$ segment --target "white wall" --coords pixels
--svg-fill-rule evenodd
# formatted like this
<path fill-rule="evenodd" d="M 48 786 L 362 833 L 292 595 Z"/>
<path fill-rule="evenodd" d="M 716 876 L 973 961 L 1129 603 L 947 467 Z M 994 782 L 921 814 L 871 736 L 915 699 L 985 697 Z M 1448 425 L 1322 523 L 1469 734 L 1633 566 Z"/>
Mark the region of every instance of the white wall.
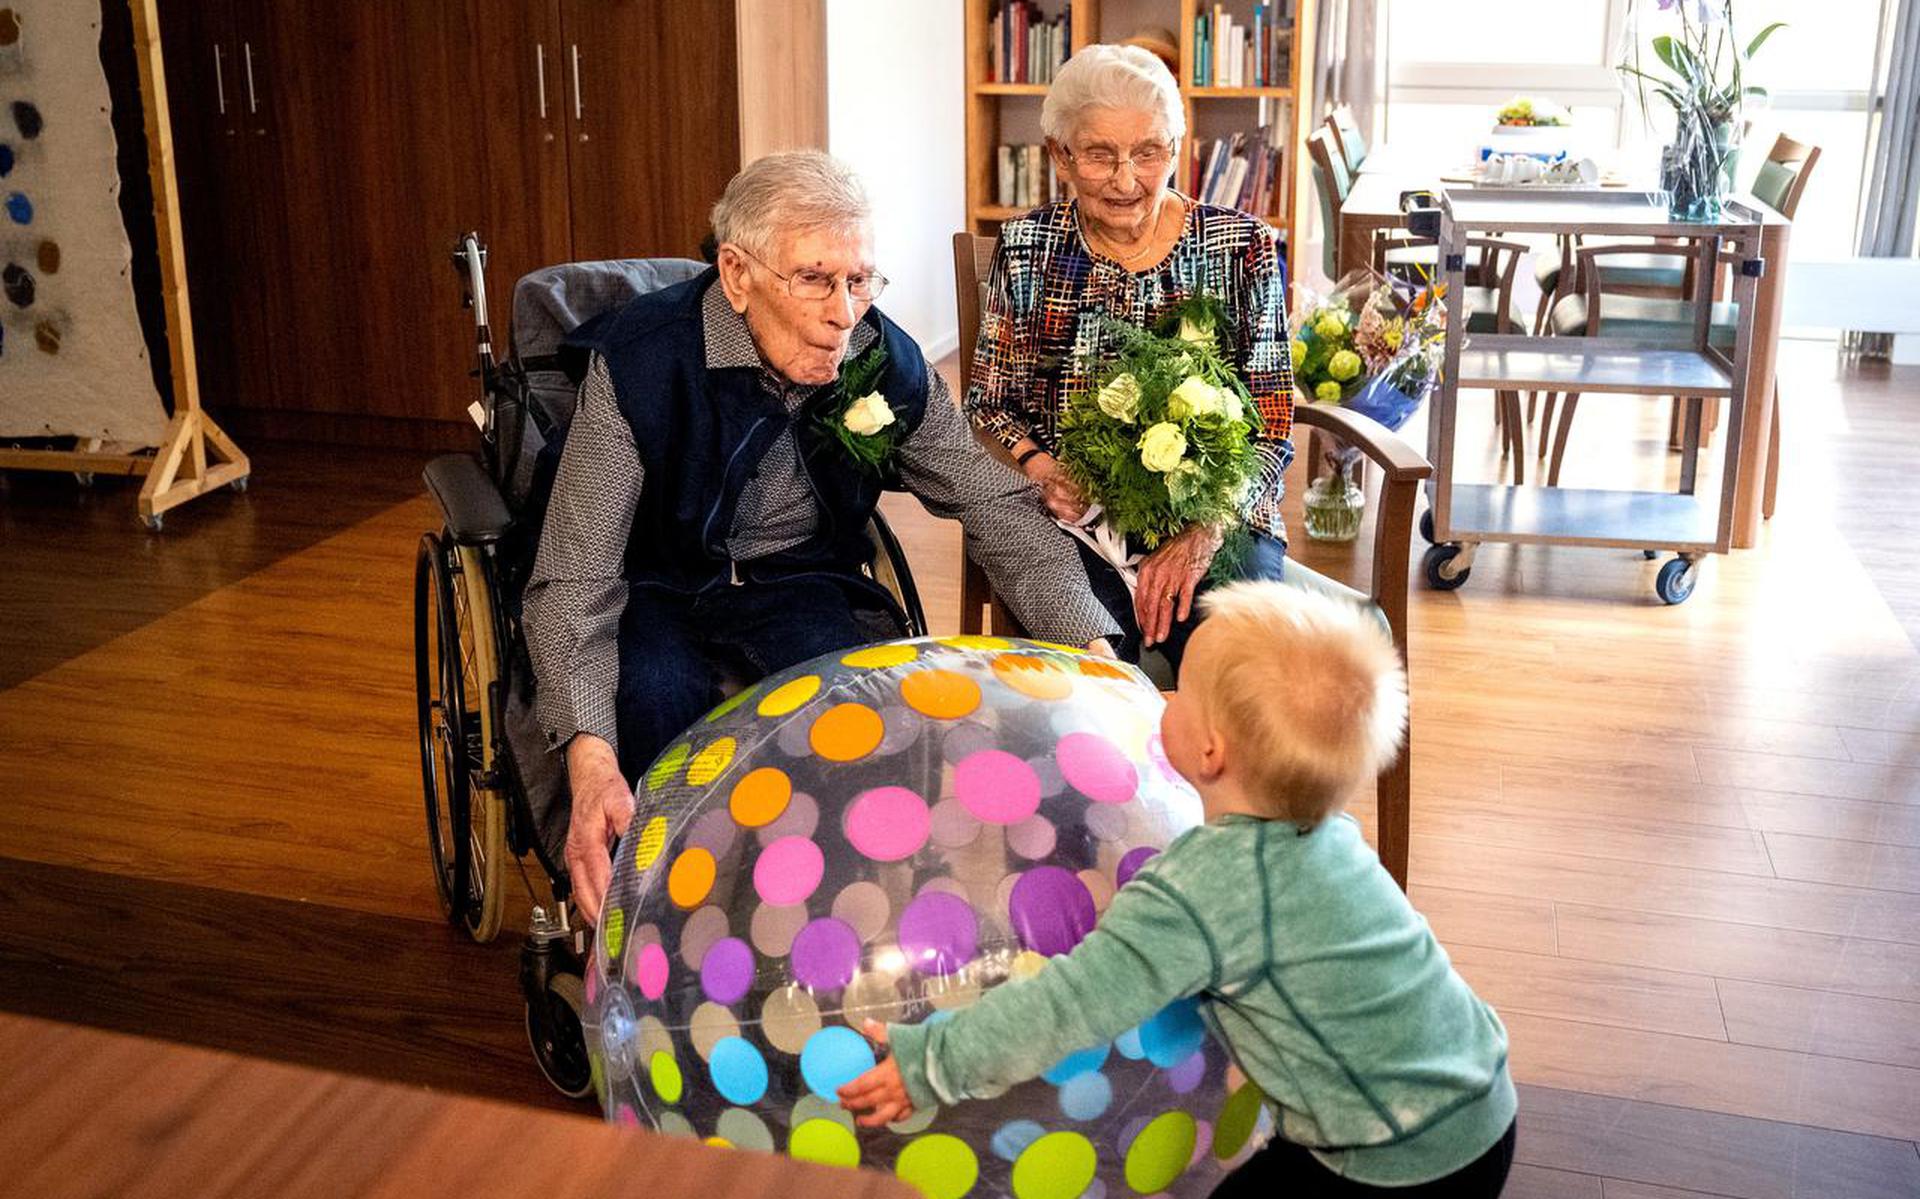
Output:
<path fill-rule="evenodd" d="M 879 306 L 919 341 L 931 361 L 947 355 L 958 345 L 951 250 L 951 234 L 964 228 L 963 5 L 952 0 L 827 0 L 828 149 L 862 174 L 875 208 L 877 266 L 891 280 Z"/>

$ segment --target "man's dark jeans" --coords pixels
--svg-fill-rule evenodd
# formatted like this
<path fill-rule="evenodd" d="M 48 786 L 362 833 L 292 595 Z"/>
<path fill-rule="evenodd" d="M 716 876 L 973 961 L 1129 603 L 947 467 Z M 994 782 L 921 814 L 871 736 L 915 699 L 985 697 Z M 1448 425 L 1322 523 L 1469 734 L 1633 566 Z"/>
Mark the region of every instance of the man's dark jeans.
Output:
<path fill-rule="evenodd" d="M 1133 598 L 1119 572 L 1075 537 L 1073 542 L 1080 550 L 1093 592 L 1124 631 L 1115 651 L 1123 660 L 1138 663 L 1143 648 L 1141 634 L 1135 617 Z M 1250 537 L 1251 544 L 1233 572 L 1234 580 L 1281 580 L 1285 568 L 1286 544 L 1265 534 L 1254 533 Z M 1167 640 L 1157 647 L 1177 673 L 1188 640 L 1200 622 L 1201 606 L 1197 599 L 1186 621 L 1174 619 Z M 1215 584 L 1203 581 L 1200 590 L 1201 596 Z"/>
<path fill-rule="evenodd" d="M 829 651 L 854 647 L 873 639 L 877 611 L 854 605 L 847 590 L 830 578 L 812 577 L 765 584 L 721 585 L 693 598 L 645 587 L 631 587 L 619 630 L 619 677 L 616 718 L 621 771 L 630 780 L 636 780 L 663 748 L 720 700 L 723 676 L 744 685 Z"/>

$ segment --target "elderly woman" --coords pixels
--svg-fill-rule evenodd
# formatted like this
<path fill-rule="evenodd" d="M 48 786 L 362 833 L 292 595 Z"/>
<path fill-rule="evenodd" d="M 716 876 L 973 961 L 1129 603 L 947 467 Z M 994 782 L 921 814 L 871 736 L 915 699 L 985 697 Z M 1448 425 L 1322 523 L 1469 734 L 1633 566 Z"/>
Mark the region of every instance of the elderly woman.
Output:
<path fill-rule="evenodd" d="M 1003 224 L 989 283 L 966 405 L 976 426 L 998 439 L 1041 492 L 1051 514 L 1071 522 L 1088 507 L 1052 454 L 1057 426 L 1071 396 L 1084 389 L 1106 345 L 1100 332 L 1103 314 L 1145 327 L 1175 305 L 1202 293 L 1222 301 L 1228 317 L 1219 335 L 1248 386 L 1263 421 L 1257 444 L 1261 472 L 1242 509 L 1253 547 L 1237 568 L 1242 576 L 1279 578 L 1286 551 L 1280 509 L 1282 475 L 1291 457 L 1292 385 L 1280 258 L 1273 229 L 1246 213 L 1194 202 L 1168 187 L 1186 126 L 1175 79 L 1155 56 L 1138 48 L 1096 44 L 1074 55 L 1058 75 L 1044 102 L 1040 121 L 1059 174 L 1071 182 L 1075 197 Z M 1140 564 L 1133 596 L 1113 568 L 1083 548 L 1095 589 L 1128 633 L 1119 648 L 1124 657 L 1158 643 L 1174 666 L 1196 621 L 1193 604 L 1222 541 L 1223 529 L 1194 525 L 1164 542 Z"/>
<path fill-rule="evenodd" d="M 571 339 L 594 353 L 562 455 L 523 609 L 545 734 L 566 756 L 573 802 L 566 859 L 580 912 L 594 922 L 610 875 L 608 847 L 633 817 L 632 782 L 663 747 L 717 702 L 721 669 L 753 679 L 821 654 L 900 631 L 890 595 L 861 572 L 874 553 L 865 532 L 884 483 L 902 484 L 936 514 L 961 519 L 968 550 L 1035 635 L 1104 652 L 1117 629 L 1072 553 L 1027 553 L 1036 538 L 1057 536 L 1030 483 L 986 453 L 915 342 L 872 305 L 888 282 L 874 264 L 871 213 L 858 178 L 829 156 L 809 150 L 760 158 L 732 180 L 713 212 L 718 264 L 689 281 L 638 298 L 582 327 Z"/>

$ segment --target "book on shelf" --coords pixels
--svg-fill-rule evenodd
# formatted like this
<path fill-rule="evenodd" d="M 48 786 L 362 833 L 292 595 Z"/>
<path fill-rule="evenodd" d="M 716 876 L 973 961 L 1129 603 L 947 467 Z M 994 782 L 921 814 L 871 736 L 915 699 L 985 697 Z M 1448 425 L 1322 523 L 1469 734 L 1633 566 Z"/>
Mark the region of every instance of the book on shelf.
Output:
<path fill-rule="evenodd" d="M 1051 158 L 1042 144 L 1004 144 L 997 147 L 996 162 L 997 170 L 995 194 L 1000 207 L 1027 210 L 1062 199 L 1066 193 Z"/>
<path fill-rule="evenodd" d="M 1254 4 L 1251 23 L 1235 17 L 1224 4 L 1202 5 L 1195 16 L 1192 86 L 1234 88 L 1283 86 L 1290 80 L 1293 0 L 1282 3 Z"/>
<path fill-rule="evenodd" d="M 989 53 L 988 82 L 1043 85 L 1052 82 L 1071 51 L 1071 10 L 1063 10 L 1057 17 L 1049 18 L 1033 0 L 1005 0 L 992 5 L 988 42 Z"/>
<path fill-rule="evenodd" d="M 1283 131 L 1277 126 L 1262 126 L 1252 134 L 1237 132 L 1228 137 L 1197 142 L 1188 181 L 1188 193 L 1201 202 L 1240 210 L 1268 218 L 1279 215 L 1283 149 L 1275 137 Z"/>

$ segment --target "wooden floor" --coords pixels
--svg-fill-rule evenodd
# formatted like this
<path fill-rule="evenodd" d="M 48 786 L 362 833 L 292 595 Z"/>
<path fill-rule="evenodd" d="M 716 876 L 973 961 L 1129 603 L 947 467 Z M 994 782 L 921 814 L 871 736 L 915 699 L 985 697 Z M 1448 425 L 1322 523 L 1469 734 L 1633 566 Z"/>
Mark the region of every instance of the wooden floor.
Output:
<path fill-rule="evenodd" d="M 1415 592 L 1411 617 L 1415 700 L 1412 892 L 1464 973 L 1509 1023 L 1524 1112 L 1513 1195 L 1627 1198 L 1920 1195 L 1920 632 L 1920 371 L 1840 370 L 1829 346 L 1791 342 L 1782 354 L 1790 436 L 1779 513 L 1757 550 L 1710 561 L 1692 601 L 1669 609 L 1652 597 L 1653 564 L 1631 552 L 1487 547 L 1459 593 Z M 158 539 L 133 527 L 132 492 L 15 476 L 0 491 L 0 824 L 0 1007 L 532 1103 L 549 1103 L 520 1044 L 513 945 L 467 946 L 437 922 L 418 821 L 408 606 L 414 541 L 431 520 L 412 456 L 260 448 L 253 491 L 190 504 Z M 1588 401 L 1573 440 L 1568 483 L 1667 473 L 1662 404 Z M 889 500 L 935 624 L 951 628 L 957 607 L 956 528 Z M 1347 555 L 1296 540 L 1295 552 L 1320 568 L 1348 571 Z M 1467 421 L 1464 445 L 1489 445 L 1485 424 Z"/>

